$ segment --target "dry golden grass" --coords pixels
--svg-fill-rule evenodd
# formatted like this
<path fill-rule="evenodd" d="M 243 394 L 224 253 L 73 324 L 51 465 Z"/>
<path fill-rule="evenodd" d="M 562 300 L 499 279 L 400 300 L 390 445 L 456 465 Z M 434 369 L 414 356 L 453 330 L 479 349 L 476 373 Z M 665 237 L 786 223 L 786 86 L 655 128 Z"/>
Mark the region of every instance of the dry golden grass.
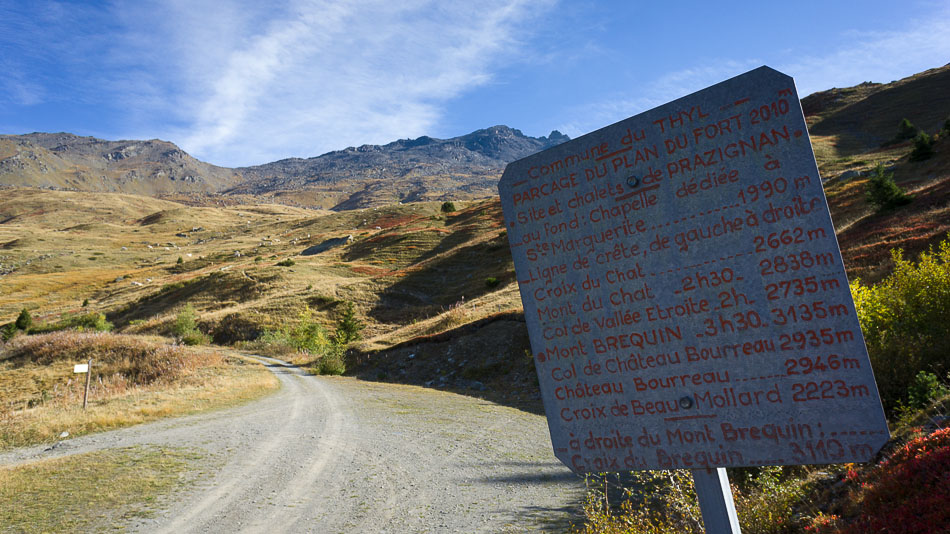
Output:
<path fill-rule="evenodd" d="M 440 307 L 435 314 L 374 336 L 365 336 L 365 340 L 357 346 L 360 350 L 369 352 L 383 350 L 397 344 L 417 338 L 444 332 L 465 324 L 480 320 L 494 315 L 512 312 L 520 312 L 522 308 L 517 282 L 513 282 L 495 291 L 464 303 L 458 302 L 447 307 Z"/>
<path fill-rule="evenodd" d="M 859 277 L 866 282 L 876 282 L 888 274 L 893 267 L 890 257 L 891 248 L 902 248 L 910 258 L 941 241 L 950 231 L 950 206 L 946 203 L 950 190 L 950 137 L 937 143 L 935 156 L 927 161 L 916 163 L 901 162 L 893 172 L 896 183 L 914 198 L 910 204 L 890 211 L 877 212 L 866 201 L 867 177 L 860 177 L 841 183 L 832 183 L 827 193 L 829 205 L 834 219 L 840 248 L 850 277 Z"/>
<path fill-rule="evenodd" d="M 196 349 L 162 344 L 146 338 L 109 334 L 84 334 L 73 332 L 58 333 L 16 338 L 4 348 L 0 364 L 0 449 L 54 441 L 62 431 L 77 435 L 136 424 L 160 418 L 222 407 L 258 397 L 278 387 L 277 379 L 261 365 L 209 348 Z M 88 410 L 82 411 L 82 403 L 85 375 L 73 375 L 73 364 L 85 362 L 93 357 L 93 379 L 90 389 Z"/>

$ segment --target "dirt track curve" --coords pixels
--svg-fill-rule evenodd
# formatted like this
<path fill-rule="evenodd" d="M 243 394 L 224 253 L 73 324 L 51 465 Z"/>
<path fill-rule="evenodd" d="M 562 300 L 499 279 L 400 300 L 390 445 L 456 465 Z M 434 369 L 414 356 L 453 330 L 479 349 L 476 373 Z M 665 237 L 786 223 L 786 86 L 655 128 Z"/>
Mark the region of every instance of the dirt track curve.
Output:
<path fill-rule="evenodd" d="M 279 392 L 264 399 L 232 409 L 170 420 L 69 440 L 50 452 L 37 447 L 0 455 L 0 465 L 39 458 L 142 444 L 182 446 L 206 450 L 211 457 L 223 458 L 220 467 L 151 518 L 129 526 L 131 530 L 146 532 L 313 532 L 317 533 L 504 532 L 565 531 L 583 497 L 583 483 L 553 457 L 545 419 L 539 416 L 473 398 L 421 388 L 311 376 L 301 370 L 273 360 L 265 360 L 283 384 Z"/>

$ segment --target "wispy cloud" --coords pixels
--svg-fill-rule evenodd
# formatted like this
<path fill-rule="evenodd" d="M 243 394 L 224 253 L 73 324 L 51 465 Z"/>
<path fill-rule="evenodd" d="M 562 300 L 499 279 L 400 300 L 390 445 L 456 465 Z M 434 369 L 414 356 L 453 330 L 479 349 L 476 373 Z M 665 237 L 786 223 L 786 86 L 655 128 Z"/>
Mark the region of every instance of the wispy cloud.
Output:
<path fill-rule="evenodd" d="M 891 82 L 896 71 L 906 76 L 950 62 L 950 7 L 937 10 L 929 19 L 912 21 L 909 29 L 901 31 L 864 33 L 860 32 L 849 32 L 850 46 L 831 51 L 827 55 L 804 57 L 797 60 L 774 65 L 779 69 L 793 76 L 801 96 L 833 87 L 849 87 L 865 81 Z"/>
<path fill-rule="evenodd" d="M 112 59 L 129 64 L 114 81 L 133 109 L 164 109 L 173 124 L 161 133 L 204 160 L 227 165 L 256 164 L 287 156 L 311 156 L 350 145 L 385 142 L 401 137 L 422 135 L 432 130 L 447 100 L 490 81 L 494 66 L 510 57 L 520 44 L 517 37 L 545 5 L 525 0 L 460 3 L 424 0 L 344 2 L 298 1 L 265 11 L 251 4 L 183 2 L 123 8 L 122 19 L 127 26 L 122 50 Z"/>
<path fill-rule="evenodd" d="M 661 105 L 762 65 L 762 60 L 750 59 L 745 61 L 723 60 L 710 62 L 706 66 L 688 68 L 667 73 L 654 80 L 645 81 L 633 91 L 637 95 L 633 97 L 618 95 L 608 99 L 579 106 L 571 114 L 572 118 L 556 127 L 562 132 L 573 138 Z"/>
<path fill-rule="evenodd" d="M 563 132 L 574 137 L 642 112 L 765 64 L 794 77 L 800 96 L 835 87 L 849 87 L 865 81 L 891 82 L 896 71 L 906 76 L 950 62 L 950 8 L 940 7 L 928 19 L 909 21 L 907 29 L 887 32 L 847 32 L 848 46 L 829 51 L 822 55 L 807 55 L 790 61 L 786 58 L 789 51 L 774 50 L 764 57 L 735 58 L 706 61 L 704 66 L 696 66 L 669 72 L 653 80 L 648 80 L 632 90 L 637 96 L 632 98 L 620 96 L 578 106 L 558 128 Z"/>

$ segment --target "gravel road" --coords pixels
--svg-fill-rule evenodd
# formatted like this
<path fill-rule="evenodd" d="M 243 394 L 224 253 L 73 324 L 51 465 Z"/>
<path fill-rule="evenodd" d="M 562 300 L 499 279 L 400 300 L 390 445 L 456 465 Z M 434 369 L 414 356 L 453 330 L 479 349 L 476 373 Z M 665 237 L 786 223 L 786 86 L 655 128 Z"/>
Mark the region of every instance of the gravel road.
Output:
<path fill-rule="evenodd" d="M 0 465 L 109 448 L 143 444 L 190 447 L 207 451 L 209 457 L 222 458 L 220 466 L 150 519 L 129 526 L 135 532 L 308 532 L 333 533 L 488 532 L 564 532 L 583 500 L 583 483 L 553 457 L 545 418 L 478 399 L 423 388 L 358 381 L 350 378 L 315 377 L 276 360 L 264 360 L 282 382 L 282 389 L 267 398 L 232 409 L 164 421 L 68 440 L 50 451 L 39 448 L 22 449 L 0 455 Z"/>

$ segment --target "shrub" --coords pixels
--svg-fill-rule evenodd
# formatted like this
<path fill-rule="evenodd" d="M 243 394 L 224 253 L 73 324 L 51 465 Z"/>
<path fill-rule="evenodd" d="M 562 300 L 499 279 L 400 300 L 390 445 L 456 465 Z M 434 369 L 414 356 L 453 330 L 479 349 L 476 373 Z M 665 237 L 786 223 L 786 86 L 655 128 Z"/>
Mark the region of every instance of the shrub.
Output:
<path fill-rule="evenodd" d="M 325 328 L 315 320 L 312 310 L 306 308 L 299 314 L 297 322 L 292 326 L 285 324 L 277 330 L 265 330 L 253 345 L 255 349 L 272 356 L 285 357 L 296 352 L 302 352 L 313 355 L 318 356 L 329 350 L 332 341 Z"/>
<path fill-rule="evenodd" d="M 632 483 L 636 490 L 626 489 L 624 499 L 617 510 L 610 507 L 604 489 L 589 486 L 586 501 L 583 508 L 586 521 L 582 531 L 572 530 L 586 534 L 685 534 L 702 532 L 701 516 L 695 493 L 692 477 L 687 469 L 670 471 L 642 471 L 632 473 Z"/>
<path fill-rule="evenodd" d="M 364 326 L 356 317 L 354 306 L 352 302 L 346 302 L 344 305 L 334 333 L 334 340 L 336 343 L 344 346 L 359 339 L 361 335 L 360 333 Z"/>
<path fill-rule="evenodd" d="M 914 138 L 918 134 L 918 129 L 905 117 L 901 122 L 898 127 L 898 132 L 895 137 L 895 140 L 901 141 Z"/>
<path fill-rule="evenodd" d="M 922 252 L 917 263 L 903 259 L 903 251 L 896 248 L 891 254 L 896 267 L 891 275 L 875 286 L 863 286 L 859 279 L 852 282 L 851 289 L 871 360 L 885 407 L 893 410 L 905 397 L 919 372 L 924 371 L 944 377 L 950 366 L 946 356 L 950 351 L 950 338 L 947 334 L 947 326 L 950 322 L 950 238 L 940 243 L 938 251 Z"/>
<path fill-rule="evenodd" d="M 947 118 L 944 123 L 941 131 L 942 131 L 943 135 L 950 135 L 950 118 Z"/>
<path fill-rule="evenodd" d="M 206 343 L 209 341 L 208 337 L 199 330 L 197 324 L 198 316 L 191 304 L 187 304 L 179 310 L 171 329 L 173 335 L 186 345 L 198 345 Z"/>
<path fill-rule="evenodd" d="M 901 448 L 877 469 L 873 471 L 865 484 L 868 489 L 861 506 L 861 513 L 858 519 L 844 531 L 849 534 L 872 532 L 886 532 L 910 534 L 945 532 L 950 520 L 950 475 L 950 428 L 944 428 L 924 437 L 914 439 Z"/>
<path fill-rule="evenodd" d="M 317 321 L 312 310 L 306 307 L 299 315 L 294 326 L 285 325 L 275 330 L 266 330 L 254 341 L 245 345 L 249 349 L 258 351 L 267 355 L 280 358 L 300 364 L 312 364 L 312 370 L 320 374 L 343 374 L 345 370 L 345 344 L 359 338 L 359 331 L 364 327 L 356 320 L 352 303 L 347 303 L 333 333 L 328 333 L 327 329 Z"/>
<path fill-rule="evenodd" d="M 296 325 L 288 331 L 286 336 L 291 342 L 295 349 L 317 355 L 327 352 L 332 344 L 332 341 L 327 331 L 315 318 L 311 309 L 307 308 L 299 315 L 299 319 Z"/>
<path fill-rule="evenodd" d="M 805 496 L 805 487 L 797 477 L 783 475 L 783 468 L 776 465 L 757 469 L 757 474 L 747 483 L 748 489 L 734 491 L 735 505 L 740 522 L 741 531 L 748 534 L 774 534 L 797 533 L 803 531 L 805 519 L 797 513 L 799 505 Z"/>
<path fill-rule="evenodd" d="M 925 371 L 919 371 L 913 382 L 908 389 L 907 400 L 907 405 L 910 409 L 917 410 L 925 409 L 935 400 L 950 394 L 950 389 L 941 383 L 939 377 L 933 373 Z"/>
<path fill-rule="evenodd" d="M 0 338 L 5 342 L 10 340 L 14 338 L 19 331 L 16 327 L 15 323 L 9 323 L 0 328 Z"/>
<path fill-rule="evenodd" d="M 33 321 L 31 315 L 27 309 L 23 308 L 14 323 L 16 328 L 20 330 L 27 331 L 32 327 Z"/>
<path fill-rule="evenodd" d="M 911 200 L 894 181 L 893 177 L 893 173 L 886 173 L 883 166 L 879 164 L 869 178 L 867 186 L 866 195 L 867 201 L 879 211 L 884 211 L 908 204 Z"/>
<path fill-rule="evenodd" d="M 89 299 L 87 298 L 85 299 L 84 299 L 81 305 L 81 307 L 87 307 L 89 303 Z"/>
<path fill-rule="evenodd" d="M 104 332 L 111 331 L 114 325 L 106 319 L 105 315 L 101 313 L 89 313 L 85 314 L 65 317 L 61 322 L 66 328 L 76 329 L 82 331 L 97 331 Z"/>
<path fill-rule="evenodd" d="M 284 266 L 287 267 L 295 265 L 295 261 L 291 258 L 287 258 L 276 263 L 276 265 L 280 266 Z"/>
<path fill-rule="evenodd" d="M 63 314 L 58 322 L 48 323 L 32 327 L 29 331 L 34 334 L 54 332 L 63 330 L 96 331 L 105 332 L 113 330 L 114 325 L 106 319 L 105 315 L 100 313 L 93 312 L 85 314 Z"/>
<path fill-rule="evenodd" d="M 913 149 L 909 156 L 909 161 L 922 161 L 931 158 L 935 153 L 933 146 L 933 140 L 926 132 L 921 132 L 914 138 Z"/>
<path fill-rule="evenodd" d="M 448 213 L 456 211 L 456 208 L 453 202 L 449 201 L 446 201 L 442 203 L 441 208 L 441 212 L 446 213 Z"/>
<path fill-rule="evenodd" d="M 625 489 L 625 498 L 618 507 L 611 508 L 606 501 L 605 492 L 600 488 L 589 488 L 584 511 L 586 519 L 584 534 L 671 534 L 703 532 L 701 517 L 692 476 L 688 470 L 634 472 L 626 484 L 635 489 Z M 734 498 L 742 532 L 746 534 L 782 534 L 803 532 L 806 520 L 799 510 L 806 488 L 798 477 L 785 475 L 782 467 L 772 466 L 750 470 L 752 476 L 743 482 L 741 489 L 733 485 Z M 730 478 L 739 478 L 734 471 Z"/>
<path fill-rule="evenodd" d="M 323 354 L 318 363 L 317 368 L 317 372 L 322 375 L 341 375 L 345 372 L 344 351 L 342 346 L 334 344 L 328 351 Z"/>
<path fill-rule="evenodd" d="M 177 259 L 176 264 L 178 264 L 179 265 L 184 263 L 183 257 L 181 256 L 180 255 Z"/>
<path fill-rule="evenodd" d="M 204 344 L 208 343 L 209 339 L 207 335 L 197 330 L 183 334 L 180 339 L 182 343 L 189 346 L 195 346 Z"/>
<path fill-rule="evenodd" d="M 490 277 L 486 278 L 485 283 L 488 288 L 494 288 L 498 286 L 500 282 L 497 278 L 493 277 Z"/>
<path fill-rule="evenodd" d="M 197 329 L 197 314 L 192 305 L 187 303 L 183 308 L 180 309 L 172 326 L 172 333 L 178 336 L 184 335 L 186 333 Z"/>

